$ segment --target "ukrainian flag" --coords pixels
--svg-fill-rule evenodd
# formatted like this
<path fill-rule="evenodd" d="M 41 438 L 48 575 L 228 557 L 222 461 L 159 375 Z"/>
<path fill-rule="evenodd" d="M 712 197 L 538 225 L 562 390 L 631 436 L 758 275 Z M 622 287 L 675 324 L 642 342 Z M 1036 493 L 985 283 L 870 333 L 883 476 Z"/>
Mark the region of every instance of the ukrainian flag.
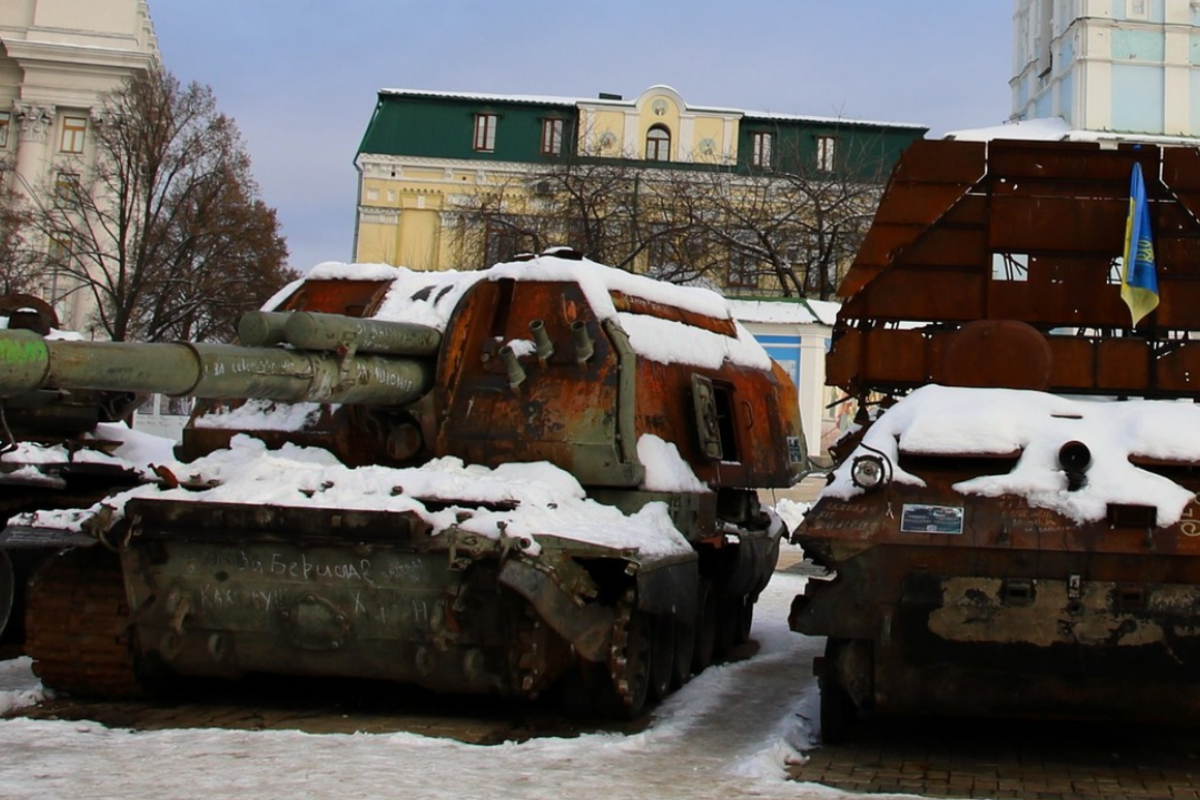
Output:
<path fill-rule="evenodd" d="M 1125 237 L 1124 261 L 1121 279 L 1121 296 L 1130 309 L 1134 327 L 1159 304 L 1154 252 L 1151 236 L 1150 224 L 1145 185 L 1140 164 L 1135 162 L 1132 170 L 1128 218 Z"/>

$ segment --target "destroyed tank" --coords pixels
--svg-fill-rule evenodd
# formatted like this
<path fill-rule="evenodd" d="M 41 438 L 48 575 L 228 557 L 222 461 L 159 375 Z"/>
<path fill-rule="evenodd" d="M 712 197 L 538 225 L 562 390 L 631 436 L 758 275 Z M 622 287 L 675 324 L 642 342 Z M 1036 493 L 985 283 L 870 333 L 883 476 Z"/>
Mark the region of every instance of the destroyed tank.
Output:
<path fill-rule="evenodd" d="M 827 578 L 810 580 L 791 608 L 791 629 L 828 638 L 824 657 L 817 660 L 824 739 L 844 739 L 859 712 L 1193 722 L 1200 711 L 1200 518 L 1194 493 L 1200 488 L 1200 411 L 1195 404 L 1200 382 L 1200 150 L 1058 141 L 916 142 L 896 166 L 867 237 L 839 290 L 843 298 L 827 359 L 827 381 L 858 403 L 857 423 L 833 449 L 836 470 L 793 538 Z M 1143 176 L 1150 224 L 1160 303 L 1136 326 L 1121 286 L 1135 164 Z"/>
<path fill-rule="evenodd" d="M 129 696 L 181 677 L 237 678 L 260 673 L 391 680 L 439 691 L 532 699 L 556 691 L 568 705 L 623 716 L 635 715 L 747 638 L 754 603 L 773 571 L 784 527 L 772 510 L 759 504 L 756 487 L 789 486 L 806 467 L 795 389 L 712 292 L 663 285 L 561 252 L 473 273 L 420 273 L 384 266 L 323 264 L 267 306 L 241 319 L 239 345 L 51 342 L 17 330 L 3 334 L 0 396 L 17 399 L 47 387 L 160 392 L 201 398 L 180 444 L 181 463 L 157 466 L 160 484 L 120 494 L 82 512 L 24 514 L 8 526 L 24 536 L 86 535 L 98 546 L 76 548 L 49 562 L 33 580 L 28 621 L 35 671 L 47 686 L 78 695 Z"/>
<path fill-rule="evenodd" d="M 47 389 L 5 402 L 0 408 L 0 517 L 41 509 L 67 508 L 94 503 L 116 490 L 131 487 L 146 481 L 145 471 L 113 454 L 125 444 L 117 425 L 130 415 L 143 398 L 125 391 L 63 391 Z M 6 549 L 0 550 L 0 645 L 18 647 L 23 643 L 27 581 L 38 565 L 59 548 L 44 537 L 10 537 Z M 59 321 L 52 307 L 39 298 L 25 294 L 0 295 L 0 315 L 5 329 L 31 331 L 40 335 L 58 335 Z"/>

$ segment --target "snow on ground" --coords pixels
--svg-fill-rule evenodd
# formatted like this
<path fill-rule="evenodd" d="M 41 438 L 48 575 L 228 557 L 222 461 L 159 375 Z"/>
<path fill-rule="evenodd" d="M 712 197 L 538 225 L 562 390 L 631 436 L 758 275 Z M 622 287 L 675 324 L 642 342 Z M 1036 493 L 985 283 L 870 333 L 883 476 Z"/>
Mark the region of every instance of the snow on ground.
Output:
<path fill-rule="evenodd" d="M 484 747 L 411 734 L 314 735 L 295 732 L 200 729 L 144 732 L 106 728 L 97 723 L 11 719 L 0 722 L 0 795 L 8 800 L 43 800 L 121 797 L 125 800 L 165 800 L 171 798 L 378 798 L 404 796 L 430 799 L 472 797 L 557 800 L 565 796 L 586 800 L 617 800 L 621 798 L 830 798 L 848 795 L 826 787 L 788 781 L 783 766 L 816 740 L 817 693 L 810 666 L 823 641 L 790 633 L 786 623 L 788 605 L 805 584 L 802 576 L 777 572 L 758 603 L 753 634 L 760 651 L 749 660 L 710 668 L 661 705 L 648 728 L 637 734 L 591 734 L 569 739 L 548 738 Z M 0 708 L 32 702 L 40 690 L 26 659 L 0 663 Z"/>

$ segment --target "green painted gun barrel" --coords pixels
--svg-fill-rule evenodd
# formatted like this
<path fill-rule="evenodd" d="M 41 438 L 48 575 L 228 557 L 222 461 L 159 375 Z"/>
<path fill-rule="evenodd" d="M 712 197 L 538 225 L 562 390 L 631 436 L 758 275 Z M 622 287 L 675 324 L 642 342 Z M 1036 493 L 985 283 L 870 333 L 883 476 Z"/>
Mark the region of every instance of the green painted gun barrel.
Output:
<path fill-rule="evenodd" d="M 432 359 L 371 355 L 340 357 L 336 353 L 216 344 L 95 342 L 47 340 L 28 330 L 0 330 L 0 397 L 14 397 L 45 389 L 58 389 L 148 392 L 203 398 L 236 398 L 379 405 L 405 405 L 425 395 L 433 386 L 435 367 Z"/>
<path fill-rule="evenodd" d="M 392 355 L 435 356 L 441 343 L 441 332 L 435 328 L 418 324 L 357 318 L 334 314 L 303 312 L 266 312 L 256 311 L 242 315 L 238 330 L 242 344 L 255 347 L 285 342 L 299 349 L 334 351 L 353 347 L 356 352 Z"/>

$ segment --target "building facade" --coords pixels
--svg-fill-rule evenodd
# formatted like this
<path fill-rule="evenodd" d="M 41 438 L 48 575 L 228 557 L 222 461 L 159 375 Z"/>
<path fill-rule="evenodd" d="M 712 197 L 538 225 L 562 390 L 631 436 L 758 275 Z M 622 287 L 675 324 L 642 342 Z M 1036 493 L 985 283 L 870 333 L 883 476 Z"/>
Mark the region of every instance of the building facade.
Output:
<path fill-rule="evenodd" d="M 1108 133 L 1172 137 L 1200 137 L 1200 0 L 1015 0 L 1012 94 L 1012 117 L 1014 121 L 1061 117 L 1071 129 Z"/>
<path fill-rule="evenodd" d="M 585 168 L 607 165 L 627 169 L 643 186 L 688 172 L 721 172 L 745 176 L 804 170 L 810 174 L 836 176 L 848 169 L 850 153 L 870 153 L 870 162 L 884 177 L 905 146 L 926 133 L 925 126 L 758 113 L 736 109 L 692 106 L 672 87 L 652 86 L 633 99 L 603 93 L 594 99 L 395 90 L 382 90 L 358 151 L 359 193 L 354 252 L 355 261 L 387 263 L 422 270 L 473 269 L 510 256 L 521 243 L 505 243 L 503 231 L 484 232 L 489 241 L 469 252 L 464 245 L 464 214 L 489 193 L 508 192 L 505 201 L 515 215 L 535 213 L 551 192 L 550 182 L 537 180 L 539 169 L 548 173 L 573 163 Z M 655 249 L 649 246 L 630 267 L 644 271 L 654 266 Z M 597 256 L 571 239 L 568 225 L 563 243 Z M 669 214 L 652 224 L 669 225 Z M 741 286 L 768 291 L 771 287 Z"/>
<path fill-rule="evenodd" d="M 86 172 L 95 161 L 91 132 L 98 123 L 101 98 L 135 75 L 161 63 L 146 0 L 3 0 L 0 4 L 0 180 L 27 202 L 39 207 L 51 202 L 56 185 Z M 41 294 L 53 303 L 64 327 L 82 329 L 93 307 L 92 298 L 52 273 L 45 276 Z M 48 241 L 33 244 L 47 250 L 55 244 Z"/>
<path fill-rule="evenodd" d="M 736 317 L 764 348 L 770 357 L 784 369 L 797 388 L 801 419 L 809 456 L 820 458 L 827 456 L 829 446 L 841 435 L 850 417 L 843 418 L 846 404 L 839 403 L 843 394 L 839 389 L 826 385 L 825 357 L 830 345 L 832 331 L 839 305 L 835 303 L 797 298 L 735 299 L 730 301 L 731 309 Z"/>

